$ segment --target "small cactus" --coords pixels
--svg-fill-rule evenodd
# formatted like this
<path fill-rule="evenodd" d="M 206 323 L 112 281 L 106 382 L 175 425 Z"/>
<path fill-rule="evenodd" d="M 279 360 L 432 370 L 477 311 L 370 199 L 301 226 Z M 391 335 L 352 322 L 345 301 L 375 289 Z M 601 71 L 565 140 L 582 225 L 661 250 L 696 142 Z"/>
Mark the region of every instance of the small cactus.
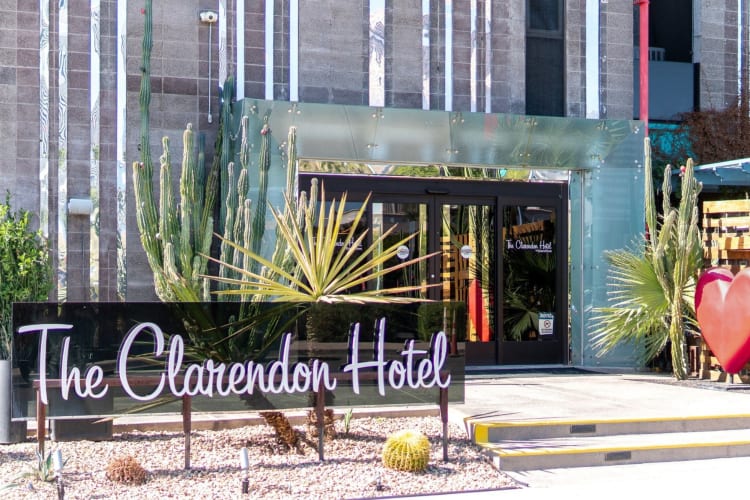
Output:
<path fill-rule="evenodd" d="M 401 471 L 423 471 L 428 465 L 430 454 L 430 445 L 429 441 L 425 435 L 415 430 L 405 430 L 394 433 L 388 437 L 384 446 L 382 457 L 383 465 L 388 468 Z"/>
<path fill-rule="evenodd" d="M 107 466 L 106 471 L 106 478 L 112 481 L 128 484 L 139 485 L 145 483 L 148 476 L 147 472 L 134 457 L 128 455 L 123 457 L 113 459 Z"/>

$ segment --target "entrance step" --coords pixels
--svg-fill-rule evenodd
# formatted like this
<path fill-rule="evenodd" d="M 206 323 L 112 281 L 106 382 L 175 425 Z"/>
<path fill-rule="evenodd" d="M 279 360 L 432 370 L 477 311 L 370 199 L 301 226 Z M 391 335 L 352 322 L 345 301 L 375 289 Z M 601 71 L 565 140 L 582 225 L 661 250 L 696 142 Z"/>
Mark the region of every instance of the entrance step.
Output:
<path fill-rule="evenodd" d="M 470 422 L 473 429 L 474 441 L 483 448 L 498 469 L 510 471 L 672 461 L 750 456 L 750 415 L 696 417 L 619 420 L 575 420 L 536 422 Z"/>

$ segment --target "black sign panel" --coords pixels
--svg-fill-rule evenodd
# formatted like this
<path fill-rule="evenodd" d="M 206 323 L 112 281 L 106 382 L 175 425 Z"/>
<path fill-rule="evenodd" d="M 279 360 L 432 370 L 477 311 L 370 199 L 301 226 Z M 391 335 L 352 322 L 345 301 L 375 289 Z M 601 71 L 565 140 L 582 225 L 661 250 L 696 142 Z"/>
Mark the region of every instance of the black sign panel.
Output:
<path fill-rule="evenodd" d="M 46 405 L 48 418 L 64 418 L 112 416 L 135 411 L 167 412 L 180 410 L 179 401 L 185 395 L 191 396 L 194 411 L 242 411 L 309 407 L 315 392 L 324 387 L 328 406 L 398 405 L 437 404 L 440 388 L 447 388 L 450 402 L 463 402 L 464 357 L 452 354 L 451 328 L 438 329 L 446 320 L 459 321 L 432 304 L 358 304 L 214 303 L 29 303 L 13 304 L 13 419 L 26 419 L 35 417 L 37 394 Z"/>

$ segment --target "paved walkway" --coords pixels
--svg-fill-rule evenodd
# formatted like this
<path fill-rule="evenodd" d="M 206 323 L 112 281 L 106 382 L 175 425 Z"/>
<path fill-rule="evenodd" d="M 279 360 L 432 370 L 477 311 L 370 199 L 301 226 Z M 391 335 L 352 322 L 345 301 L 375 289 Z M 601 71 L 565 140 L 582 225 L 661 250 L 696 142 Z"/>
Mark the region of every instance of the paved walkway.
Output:
<path fill-rule="evenodd" d="M 644 374 L 576 374 L 566 375 L 537 373 L 539 374 L 503 375 L 471 377 L 466 381 L 465 403 L 449 407 L 453 418 L 463 418 L 531 420 L 622 418 L 653 418 L 679 416 L 698 416 L 722 414 L 750 414 L 750 388 L 742 390 L 728 390 L 729 384 L 693 381 L 690 385 L 673 385 L 671 376 Z M 698 384 L 707 388 L 697 388 Z"/>
<path fill-rule="evenodd" d="M 722 383 L 692 382 L 688 385 L 675 385 L 668 375 L 634 374 L 538 374 L 480 376 L 467 379 L 465 404 L 450 406 L 451 420 L 460 421 L 466 419 L 547 421 L 561 419 L 659 418 L 715 415 L 750 414 L 750 390 Z M 653 498 L 658 494 L 688 494 L 695 499 L 697 495 L 731 493 L 736 494 L 747 489 L 750 458 L 722 459 L 540 470 L 510 473 L 518 482 L 527 485 L 523 489 L 455 495 L 438 495 L 433 498 L 498 498 L 511 500 L 515 498 L 623 498 L 638 494 L 649 495 L 643 498 Z"/>

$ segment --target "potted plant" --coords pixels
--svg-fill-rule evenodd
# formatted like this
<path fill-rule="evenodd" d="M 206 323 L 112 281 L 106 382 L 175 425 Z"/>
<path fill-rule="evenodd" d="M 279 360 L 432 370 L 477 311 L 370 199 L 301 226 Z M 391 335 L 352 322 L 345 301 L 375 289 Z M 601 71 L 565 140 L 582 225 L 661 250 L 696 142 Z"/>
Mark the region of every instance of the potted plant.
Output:
<path fill-rule="evenodd" d="M 12 326 L 12 306 L 14 302 L 46 301 L 52 286 L 51 266 L 47 242 L 40 231 L 34 231 L 30 228 L 31 213 L 25 210 L 12 211 L 10 204 L 10 195 L 8 194 L 4 203 L 0 205 L 0 443 L 18 442 L 25 437 L 25 422 L 11 422 L 11 358 L 13 333 Z"/>

